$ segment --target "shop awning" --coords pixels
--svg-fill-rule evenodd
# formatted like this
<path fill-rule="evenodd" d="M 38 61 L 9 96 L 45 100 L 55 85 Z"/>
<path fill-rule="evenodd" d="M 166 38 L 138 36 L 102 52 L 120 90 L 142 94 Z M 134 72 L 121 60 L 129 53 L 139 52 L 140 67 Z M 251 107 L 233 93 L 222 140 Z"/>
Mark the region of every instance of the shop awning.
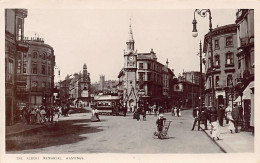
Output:
<path fill-rule="evenodd" d="M 237 102 L 241 102 L 241 96 L 238 96 L 234 102 L 236 103 Z"/>
<path fill-rule="evenodd" d="M 243 98 L 243 100 L 247 99 L 251 99 L 252 90 L 249 88 L 254 88 L 254 81 L 250 82 L 243 92 L 242 100 Z"/>

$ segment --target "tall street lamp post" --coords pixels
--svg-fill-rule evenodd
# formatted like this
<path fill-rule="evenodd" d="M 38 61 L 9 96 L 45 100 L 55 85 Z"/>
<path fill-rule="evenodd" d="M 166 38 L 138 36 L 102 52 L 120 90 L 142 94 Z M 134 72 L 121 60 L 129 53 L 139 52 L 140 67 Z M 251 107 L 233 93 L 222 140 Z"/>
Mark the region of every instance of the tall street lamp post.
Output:
<path fill-rule="evenodd" d="M 199 91 L 200 95 L 199 93 L 200 99 L 199 103 L 200 101 L 200 111 L 201 113 L 202 105 L 202 83 L 203 85 L 202 79 L 203 81 L 202 76 L 202 45 L 200 40 L 200 51 L 199 55 L 200 59 L 200 86 Z"/>
<path fill-rule="evenodd" d="M 197 22 L 195 18 L 195 13 L 196 13 L 202 17 L 206 17 L 208 12 L 209 16 L 209 20 L 210 42 L 209 41 L 211 54 L 210 63 L 211 63 L 210 66 L 211 66 L 210 69 L 212 84 L 212 96 L 211 105 L 214 109 L 215 103 L 215 98 L 214 81 L 214 76 L 213 72 L 214 68 L 213 59 L 213 55 L 212 38 L 212 22 L 211 11 L 208 9 L 200 9 L 202 10 L 196 9 L 194 12 L 194 19 L 192 23 L 193 24 L 193 28 L 192 35 L 193 37 L 197 37 L 198 35 L 198 33 L 196 27 Z"/>

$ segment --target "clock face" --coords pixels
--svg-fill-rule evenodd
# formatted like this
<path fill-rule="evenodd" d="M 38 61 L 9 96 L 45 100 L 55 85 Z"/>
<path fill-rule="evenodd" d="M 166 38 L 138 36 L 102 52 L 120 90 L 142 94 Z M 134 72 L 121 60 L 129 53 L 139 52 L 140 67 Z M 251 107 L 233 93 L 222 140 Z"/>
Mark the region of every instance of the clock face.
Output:
<path fill-rule="evenodd" d="M 133 55 L 132 57 L 131 55 L 129 58 L 130 61 L 133 61 L 134 59 Z"/>

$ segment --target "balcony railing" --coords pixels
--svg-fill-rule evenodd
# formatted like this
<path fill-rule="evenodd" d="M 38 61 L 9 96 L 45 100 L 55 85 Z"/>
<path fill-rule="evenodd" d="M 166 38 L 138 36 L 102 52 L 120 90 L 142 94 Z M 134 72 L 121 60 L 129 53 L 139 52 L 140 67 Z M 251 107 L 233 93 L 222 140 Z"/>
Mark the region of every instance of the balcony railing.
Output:
<path fill-rule="evenodd" d="M 27 78 L 27 76 L 25 75 L 16 75 L 16 81 L 19 82 L 26 82 Z"/>
<path fill-rule="evenodd" d="M 25 93 L 29 91 L 29 90 L 25 88 L 27 87 L 22 87 L 18 86 L 17 88 L 16 86 L 16 92 L 19 93 Z"/>

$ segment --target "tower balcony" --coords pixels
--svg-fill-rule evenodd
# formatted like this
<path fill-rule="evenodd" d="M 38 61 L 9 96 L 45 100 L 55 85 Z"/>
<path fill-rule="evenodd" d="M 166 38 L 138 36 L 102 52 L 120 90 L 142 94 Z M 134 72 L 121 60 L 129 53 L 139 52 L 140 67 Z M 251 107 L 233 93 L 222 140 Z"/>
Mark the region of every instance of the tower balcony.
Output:
<path fill-rule="evenodd" d="M 24 52 L 28 52 L 29 46 L 28 42 L 23 40 L 18 41 L 16 43 L 16 47 L 17 51 Z"/>

